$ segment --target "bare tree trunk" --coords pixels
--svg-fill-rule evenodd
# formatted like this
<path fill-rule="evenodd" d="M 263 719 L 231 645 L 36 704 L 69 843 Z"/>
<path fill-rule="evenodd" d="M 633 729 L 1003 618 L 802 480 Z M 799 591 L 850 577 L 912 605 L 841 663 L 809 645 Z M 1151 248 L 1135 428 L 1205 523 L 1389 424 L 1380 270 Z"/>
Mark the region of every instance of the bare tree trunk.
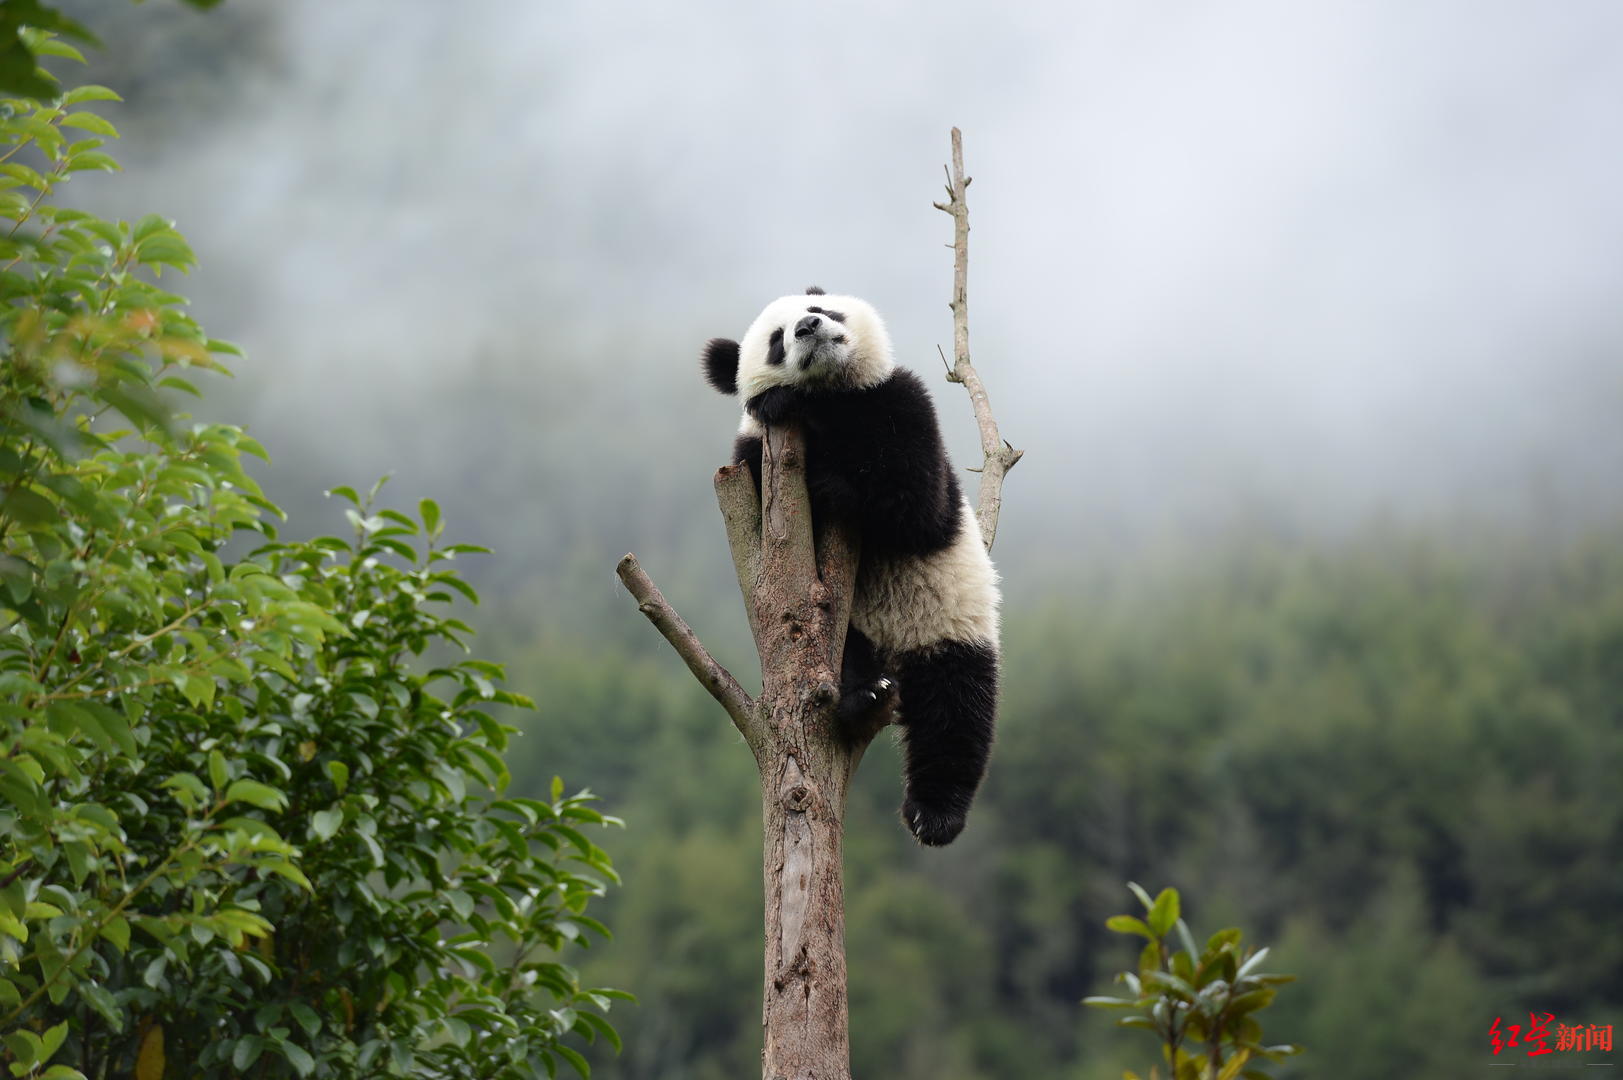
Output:
<path fill-rule="evenodd" d="M 717 471 L 715 486 L 763 675 L 763 693 L 753 699 L 712 656 L 629 553 L 617 568 L 623 583 L 696 677 L 724 707 L 755 755 L 760 777 L 763 812 L 763 876 L 765 907 L 762 1080 L 850 1080 L 843 899 L 843 821 L 851 778 L 869 742 L 893 718 L 889 701 L 875 709 L 863 731 L 842 733 L 836 718 L 841 663 L 858 557 L 856 539 L 833 525 L 812 522 L 805 481 L 804 444 L 797 428 L 769 428 L 763 443 L 762 490 L 759 500 L 747 466 L 733 465 Z M 956 226 L 955 353 L 959 362 L 948 377 L 970 388 L 985 446 L 998 448 L 997 430 L 978 377 L 969 362 L 965 292 L 968 228 L 958 131 L 952 130 L 957 185 L 948 185 Z M 980 510 L 987 547 L 995 533 L 1001 479 L 1020 454 L 994 455 L 989 448 Z"/>
<path fill-rule="evenodd" d="M 872 731 L 853 745 L 841 737 L 836 721 L 841 654 L 849 618 L 857 554 L 850 538 L 833 526 L 814 532 L 805 484 L 803 444 L 798 430 L 770 428 L 763 449 L 761 501 L 745 465 L 720 469 L 715 484 L 764 675 L 763 693 L 754 700 L 718 665 L 629 555 L 621 563 L 619 574 L 644 611 L 729 712 L 756 756 L 762 791 L 765 947 L 763 1079 L 769 1080 L 850 1080 L 843 914 L 842 831 L 849 781 Z"/>
<path fill-rule="evenodd" d="M 847 536 L 829 525 L 815 538 L 805 486 L 803 445 L 797 430 L 770 430 L 763 446 L 763 492 L 759 531 L 754 516 L 728 517 L 728 539 L 735 552 L 761 552 L 755 580 L 741 582 L 747 607 L 751 608 L 764 681 L 755 749 L 762 789 L 765 946 L 763 1077 L 767 1080 L 846 1080 L 850 1074 L 843 912 L 842 843 L 846 797 L 855 761 L 836 724 L 840 661 L 850 613 L 856 554 Z M 718 494 L 725 513 L 735 491 L 752 500 L 754 491 L 747 467 L 735 466 L 717 476 Z"/>

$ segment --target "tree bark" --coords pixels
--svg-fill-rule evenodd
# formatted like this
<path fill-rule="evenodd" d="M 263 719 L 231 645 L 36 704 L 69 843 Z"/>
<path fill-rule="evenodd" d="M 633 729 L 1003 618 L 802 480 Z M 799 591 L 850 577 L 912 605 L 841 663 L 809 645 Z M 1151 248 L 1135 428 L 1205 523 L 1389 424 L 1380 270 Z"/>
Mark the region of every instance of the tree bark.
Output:
<path fill-rule="evenodd" d="M 765 1080 L 848 1080 L 850 1075 L 843 912 L 842 839 L 847 794 L 856 759 L 836 724 L 841 655 L 848 624 L 857 557 L 852 539 L 833 525 L 814 528 L 805 487 L 803 442 L 797 429 L 769 428 L 763 447 L 763 492 L 759 510 L 750 515 L 754 492 L 747 467 L 735 466 L 718 472 L 717 489 L 764 675 L 753 746 L 759 770 L 763 812 L 763 879 L 765 906 L 762 1075 Z"/>
<path fill-rule="evenodd" d="M 831 523 L 813 523 L 806 487 L 804 442 L 796 427 L 769 427 L 763 442 L 761 495 L 744 464 L 719 469 L 714 483 L 763 676 L 762 694 L 753 699 L 713 657 L 630 554 L 620 561 L 618 574 L 645 614 L 727 712 L 753 752 L 759 771 L 763 812 L 763 879 L 765 907 L 762 1080 L 850 1080 L 848 1003 L 843 920 L 843 823 L 851 777 L 872 738 L 894 719 L 894 702 L 881 702 L 854 732 L 837 724 L 841 660 L 849 621 L 858 555 L 856 538 Z M 935 204 L 955 220 L 955 364 L 948 377 L 969 389 L 986 456 L 978 511 L 987 548 L 995 535 L 1003 476 L 1021 455 L 1000 440 L 984 388 L 969 359 L 966 296 L 968 223 L 960 135 L 955 127 L 948 204 Z"/>
<path fill-rule="evenodd" d="M 630 555 L 622 559 L 618 574 L 645 614 L 684 659 L 695 676 L 729 712 L 754 754 L 759 769 L 763 812 L 763 876 L 765 911 L 762 1077 L 766 1080 L 850 1080 L 843 912 L 843 820 L 850 780 L 863 749 L 882 725 L 877 723 L 849 741 L 836 725 L 841 656 L 849 620 L 857 556 L 854 539 L 832 525 L 814 527 L 805 485 L 803 440 L 795 427 L 769 428 L 763 445 L 762 494 L 759 502 L 747 466 L 728 466 L 717 472 L 715 485 L 763 674 L 763 693 L 753 700 L 713 658 Z"/>

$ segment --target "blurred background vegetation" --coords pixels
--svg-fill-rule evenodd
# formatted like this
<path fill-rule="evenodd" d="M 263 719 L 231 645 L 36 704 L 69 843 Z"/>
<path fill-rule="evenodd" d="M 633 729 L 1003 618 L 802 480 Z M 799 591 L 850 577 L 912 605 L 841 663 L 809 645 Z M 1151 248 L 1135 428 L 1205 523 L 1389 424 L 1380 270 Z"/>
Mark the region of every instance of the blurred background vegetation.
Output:
<path fill-rule="evenodd" d="M 1010 481 L 997 555 L 1006 580 L 1006 684 L 999 747 L 971 829 L 945 853 L 916 850 L 896 820 L 897 761 L 876 746 L 852 797 L 847 880 L 855 1073 L 904 1079 L 1107 1078 L 1144 1065 L 1136 1040 L 1078 1006 L 1134 954 L 1103 927 L 1127 880 L 1177 884 L 1192 922 L 1243 926 L 1301 980 L 1270 1009 L 1269 1037 L 1307 1046 L 1281 1077 L 1480 1076 L 1491 1021 L 1536 1009 L 1590 1024 L 1623 1020 L 1623 501 L 1623 321 L 1623 158 L 1610 135 L 1623 19 L 1611 5 L 1373 4 L 1193 11 L 1034 4 L 1015 12 L 835 6 L 807 41 L 801 21 L 726 2 L 699 10 L 480 3 L 407 11 L 376 2 L 131 6 L 65 4 L 108 43 L 87 77 L 120 88 L 127 174 L 114 190 L 77 180 L 75 197 L 107 214 L 158 210 L 180 220 L 205 269 L 188 291 L 211 330 L 248 348 L 234 385 L 210 388 L 210 409 L 280 450 L 260 479 L 295 521 L 321 522 L 323 487 L 391 469 L 401 499 L 436 494 L 461 532 L 498 552 L 466 573 L 485 593 L 480 642 L 540 706 L 508 757 L 517 789 L 540 795 L 555 772 L 590 785 L 629 826 L 613 847 L 625 884 L 605 904 L 616 939 L 584 965 L 587 979 L 635 991 L 641 1006 L 615 1013 L 625 1053 L 593 1060 L 600 1075 L 635 1080 L 721 1080 L 757 1068 L 760 893 L 755 775 L 736 734 L 619 593 L 611 566 L 632 548 L 734 672 L 754 670 L 708 482 L 727 445 L 734 409 L 702 388 L 693 359 L 706 336 L 737 333 L 764 300 L 813 282 L 869 296 L 891 319 L 903 362 L 928 375 L 947 333 L 945 221 L 928 206 L 950 123 L 964 127 L 973 187 L 972 338 L 1006 433 L 1029 454 Z M 961 461 L 973 460 L 968 405 L 944 382 L 937 398 Z"/>

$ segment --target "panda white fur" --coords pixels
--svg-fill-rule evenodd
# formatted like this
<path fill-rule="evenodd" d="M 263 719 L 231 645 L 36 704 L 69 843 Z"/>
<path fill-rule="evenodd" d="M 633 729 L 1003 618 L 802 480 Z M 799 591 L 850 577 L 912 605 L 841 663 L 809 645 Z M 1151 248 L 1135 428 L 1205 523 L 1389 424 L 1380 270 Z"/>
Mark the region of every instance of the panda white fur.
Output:
<path fill-rule="evenodd" d="M 769 303 L 738 342 L 720 338 L 710 340 L 702 354 L 706 377 L 720 392 L 743 396 L 745 407 L 733 458 L 748 463 L 759 489 L 763 425 L 793 420 L 805 431 L 807 481 L 814 519 L 837 517 L 860 532 L 861 555 L 842 675 L 841 717 L 853 721 L 894 684 L 905 751 L 907 788 L 901 815 L 922 843 L 944 845 L 960 834 L 993 742 L 999 666 L 997 579 L 977 523 L 947 458 L 928 391 L 916 376 L 895 366 L 889 335 L 874 308 L 854 296 L 827 296 L 814 287 L 805 295 L 784 297 Z"/>

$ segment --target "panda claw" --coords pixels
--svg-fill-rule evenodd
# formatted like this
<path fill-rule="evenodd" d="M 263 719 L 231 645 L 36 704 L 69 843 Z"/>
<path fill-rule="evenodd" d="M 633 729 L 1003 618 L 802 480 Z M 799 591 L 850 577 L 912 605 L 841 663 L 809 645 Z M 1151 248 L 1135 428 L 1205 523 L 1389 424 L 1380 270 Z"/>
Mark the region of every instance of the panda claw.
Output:
<path fill-rule="evenodd" d="M 894 683 L 888 678 L 880 677 L 871 684 L 860 689 L 849 691 L 843 696 L 840 711 L 847 720 L 856 721 L 871 714 L 886 703 L 894 694 Z"/>
<path fill-rule="evenodd" d="M 910 831 L 919 842 L 927 846 L 943 846 L 950 843 L 962 832 L 966 822 L 965 816 L 962 812 L 930 810 L 907 800 L 902 807 L 902 815 Z"/>

